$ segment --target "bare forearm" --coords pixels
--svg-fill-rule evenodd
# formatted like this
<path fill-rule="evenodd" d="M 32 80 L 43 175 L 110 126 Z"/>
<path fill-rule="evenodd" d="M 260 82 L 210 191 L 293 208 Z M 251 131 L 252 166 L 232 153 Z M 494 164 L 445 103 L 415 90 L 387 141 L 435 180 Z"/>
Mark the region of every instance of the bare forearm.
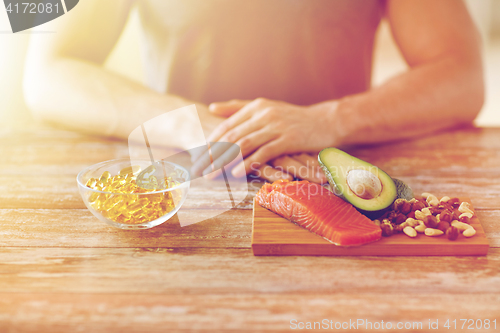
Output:
<path fill-rule="evenodd" d="M 480 63 L 474 66 L 466 65 L 453 58 L 446 58 L 439 61 L 414 68 L 365 93 L 347 97 L 339 101 L 331 129 L 336 131 L 336 144 L 346 144 L 375 143 L 422 135 L 463 123 L 471 122 L 480 110 L 483 102 L 483 84 Z M 325 102 L 316 106 L 328 108 L 333 102 Z"/>
<path fill-rule="evenodd" d="M 28 73 L 25 88 L 28 103 L 34 114 L 43 120 L 61 125 L 76 130 L 88 133 L 123 138 L 127 138 L 131 131 L 142 123 L 161 114 L 188 105 L 195 103 L 177 96 L 160 94 L 142 85 L 105 70 L 99 66 L 92 63 L 66 58 L 62 58 L 53 61 L 49 64 L 27 69 Z M 205 105 L 197 103 L 197 110 L 206 136 L 220 122 L 220 118 L 209 113 Z M 164 125 L 166 131 L 175 129 L 175 121 Z M 189 137 L 189 132 L 183 134 Z"/>
<path fill-rule="evenodd" d="M 391 1 L 386 2 L 386 14 L 394 39 L 411 69 L 381 86 L 359 95 L 348 97 L 340 101 L 337 113 L 338 123 L 339 142 L 347 144 L 380 142 L 422 135 L 463 123 L 470 123 L 481 109 L 484 96 L 482 65 L 480 50 L 480 37 L 462 1 L 446 0 L 439 1 L 425 0 Z"/>

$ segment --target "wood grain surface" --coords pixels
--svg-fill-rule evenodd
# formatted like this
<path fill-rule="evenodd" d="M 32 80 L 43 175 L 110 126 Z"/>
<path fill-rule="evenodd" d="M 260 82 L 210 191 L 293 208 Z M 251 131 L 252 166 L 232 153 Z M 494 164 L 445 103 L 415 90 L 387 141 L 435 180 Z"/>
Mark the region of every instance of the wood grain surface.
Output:
<path fill-rule="evenodd" d="M 445 235 L 438 237 L 430 237 L 419 233 L 416 238 L 411 238 L 402 233 L 395 234 L 390 237 L 383 237 L 378 241 L 360 246 L 344 247 L 338 246 L 298 225 L 259 205 L 254 201 L 254 206 L 252 222 L 252 248 L 254 255 L 275 255 L 279 256 L 290 255 L 298 256 L 302 255 L 359 256 L 419 256 L 468 255 L 487 255 L 489 247 L 489 243 L 479 219 L 476 214 L 469 222 L 477 232 L 472 238 L 467 238 L 461 235 L 454 241 L 449 241 Z M 460 198 L 461 201 L 471 202 L 469 198 Z"/>
<path fill-rule="evenodd" d="M 416 193 L 427 191 L 439 196 L 453 193 L 458 196 L 470 197 L 490 245 L 487 256 L 418 256 L 390 257 L 368 256 L 254 256 L 251 247 L 252 199 L 262 182 L 249 177 L 249 195 L 241 206 L 209 220 L 183 228 L 174 219 L 151 230 L 129 231 L 115 229 L 97 220 L 85 207 L 79 196 L 75 178 L 78 172 L 89 165 L 106 160 L 127 157 L 128 150 L 125 142 L 88 136 L 64 130 L 33 124 L 18 127 L 0 126 L 0 332 L 283 332 L 291 330 L 291 321 L 304 322 L 328 320 L 334 323 L 362 319 L 374 322 L 420 322 L 439 321 L 441 331 L 446 320 L 462 318 L 500 320 L 500 128 L 465 128 L 415 140 L 376 146 L 344 147 L 349 153 L 378 165 L 393 176 L 409 183 Z M 194 214 L 203 214 L 204 210 L 218 209 L 220 201 L 226 198 L 225 188 L 214 187 L 191 193 L 197 200 L 189 209 Z M 474 332 L 494 332 L 483 327 Z M 384 332 L 361 328 L 357 331 Z M 471 331 L 460 328 L 449 332 Z"/>

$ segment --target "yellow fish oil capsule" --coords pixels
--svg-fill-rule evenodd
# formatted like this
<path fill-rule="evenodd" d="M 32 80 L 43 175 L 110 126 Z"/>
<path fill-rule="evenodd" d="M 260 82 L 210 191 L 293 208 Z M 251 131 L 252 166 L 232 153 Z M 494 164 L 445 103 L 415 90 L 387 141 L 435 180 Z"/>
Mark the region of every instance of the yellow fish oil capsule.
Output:
<path fill-rule="evenodd" d="M 132 174 L 131 173 L 123 175 L 123 179 L 127 181 L 128 182 L 132 183 L 132 180 L 135 184 L 135 176 Z"/>
<path fill-rule="evenodd" d="M 120 213 L 123 212 L 124 209 L 126 209 L 127 204 L 126 200 L 123 200 L 121 201 L 114 206 L 113 209 L 119 211 Z"/>
<path fill-rule="evenodd" d="M 104 171 L 99 180 L 104 183 L 107 183 L 108 179 L 112 176 L 111 175 L 109 171 Z"/>
<path fill-rule="evenodd" d="M 115 191 L 119 189 L 124 185 L 125 185 L 126 181 L 124 180 L 114 180 L 110 185 L 111 188 L 113 192 L 117 192 Z"/>
<path fill-rule="evenodd" d="M 118 223 L 137 224 L 149 222 L 159 218 L 172 211 L 175 207 L 175 200 L 180 200 L 181 193 L 176 190 L 167 192 L 147 194 L 156 191 L 160 188 L 167 188 L 178 185 L 178 182 L 173 181 L 171 177 L 157 178 L 152 174 L 147 180 L 148 185 L 152 185 L 150 189 L 139 187 L 136 183 L 136 174 L 142 169 L 138 166 L 133 166 L 122 169 L 118 174 L 112 176 L 110 172 L 106 171 L 98 178 L 90 178 L 85 185 L 92 189 L 109 193 L 99 193 L 97 192 L 89 194 L 88 200 L 92 207 L 105 217 Z"/>
<path fill-rule="evenodd" d="M 108 209 L 107 214 L 108 218 L 113 219 L 111 220 L 116 220 L 119 215 L 120 217 L 121 212 L 113 208 L 109 210 Z"/>
<path fill-rule="evenodd" d="M 128 210 L 130 213 L 135 212 L 141 209 L 146 206 L 149 202 L 149 200 L 145 198 L 141 198 L 143 199 L 140 199 L 134 203 L 128 206 Z"/>
<path fill-rule="evenodd" d="M 127 195 L 126 198 L 127 205 L 130 205 L 134 203 L 139 200 L 139 196 L 137 195 Z"/>
<path fill-rule="evenodd" d="M 120 190 L 124 193 L 133 193 L 136 187 L 137 186 L 131 183 L 127 183 L 121 187 Z"/>
<path fill-rule="evenodd" d="M 95 192 L 91 193 L 88 199 L 89 202 L 91 203 L 95 202 L 98 198 L 99 197 L 99 193 L 98 192 Z"/>
<path fill-rule="evenodd" d="M 138 173 L 141 171 L 141 167 L 137 165 L 132 166 L 128 167 L 127 167 L 120 170 L 119 175 L 123 175 L 134 174 Z"/>
<path fill-rule="evenodd" d="M 97 179 L 93 178 L 91 178 L 87 181 L 86 186 L 90 188 L 94 188 L 95 187 L 97 183 Z"/>
<path fill-rule="evenodd" d="M 143 216 L 139 216 L 141 217 L 137 217 L 134 222 L 138 224 L 145 223 L 150 221 L 150 219 Z"/>
<path fill-rule="evenodd" d="M 106 210 L 109 210 L 122 201 L 122 197 L 119 195 L 113 195 L 107 199 L 103 204 L 103 208 Z"/>
<path fill-rule="evenodd" d="M 163 201 L 163 198 L 161 194 L 155 194 L 148 196 L 148 198 L 152 204 L 157 204 Z"/>
<path fill-rule="evenodd" d="M 164 201 L 160 203 L 160 206 L 159 206 L 163 214 L 165 214 L 173 210 L 174 208 L 173 202 L 164 200 Z"/>

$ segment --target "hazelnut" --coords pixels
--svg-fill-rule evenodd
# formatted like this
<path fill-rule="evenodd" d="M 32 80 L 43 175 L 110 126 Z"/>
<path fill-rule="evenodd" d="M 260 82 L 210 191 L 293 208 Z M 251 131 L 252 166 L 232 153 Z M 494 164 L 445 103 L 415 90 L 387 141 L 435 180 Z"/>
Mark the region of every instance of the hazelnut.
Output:
<path fill-rule="evenodd" d="M 470 218 L 467 216 L 463 216 L 459 218 L 459 221 L 467 224 L 470 224 Z"/>
<path fill-rule="evenodd" d="M 437 215 L 441 213 L 441 212 L 445 210 L 445 207 L 443 206 L 437 206 L 429 208 L 431 212 L 433 215 Z"/>
<path fill-rule="evenodd" d="M 391 211 L 387 217 L 388 220 L 392 222 L 397 217 L 398 213 L 394 211 Z"/>
<path fill-rule="evenodd" d="M 415 219 L 415 211 L 411 211 L 407 214 L 407 218 L 411 218 Z"/>
<path fill-rule="evenodd" d="M 451 226 L 446 230 L 446 234 L 448 239 L 453 241 L 457 239 L 460 232 L 459 231 L 456 227 L 452 226 Z"/>
<path fill-rule="evenodd" d="M 452 217 L 452 213 L 448 210 L 443 210 L 439 215 L 440 222 L 441 221 L 451 222 L 453 220 Z"/>
<path fill-rule="evenodd" d="M 382 236 L 388 237 L 392 235 L 393 233 L 393 228 L 392 224 L 388 223 L 382 223 L 380 226 L 380 227 L 382 231 Z"/>
<path fill-rule="evenodd" d="M 459 208 L 460 204 L 460 202 L 459 198 L 452 198 L 447 202 L 454 208 Z"/>
<path fill-rule="evenodd" d="M 429 215 L 425 217 L 424 221 L 425 225 L 429 228 L 436 228 L 437 224 L 438 224 L 437 219 L 435 216 Z"/>
<path fill-rule="evenodd" d="M 421 201 L 418 201 L 413 203 L 411 209 L 412 211 L 421 210 L 427 206 Z"/>
<path fill-rule="evenodd" d="M 395 200 L 393 204 L 393 210 L 400 211 L 401 211 L 401 208 L 406 201 L 405 199 L 399 198 Z"/>
<path fill-rule="evenodd" d="M 393 219 L 393 223 L 395 224 L 399 224 L 398 225 L 406 221 L 407 217 L 403 214 L 399 214 Z"/>
<path fill-rule="evenodd" d="M 410 203 L 405 200 L 401 206 L 400 207 L 400 212 L 404 214 L 408 214 L 411 210 L 412 206 Z"/>
<path fill-rule="evenodd" d="M 445 221 L 441 221 L 437 224 L 436 229 L 442 230 L 440 231 L 446 232 L 449 227 L 450 227 L 450 223 Z"/>

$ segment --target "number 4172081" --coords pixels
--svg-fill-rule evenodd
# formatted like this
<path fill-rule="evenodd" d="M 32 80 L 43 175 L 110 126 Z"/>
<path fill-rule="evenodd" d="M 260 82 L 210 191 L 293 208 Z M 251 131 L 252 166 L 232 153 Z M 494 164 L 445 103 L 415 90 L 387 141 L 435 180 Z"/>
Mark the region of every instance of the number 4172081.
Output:
<path fill-rule="evenodd" d="M 489 328 L 496 330 L 497 326 L 496 319 L 495 320 L 485 319 L 476 319 L 478 320 L 470 319 L 460 319 L 460 321 L 458 324 L 459 328 L 461 325 L 461 329 L 491 329 Z M 452 320 L 448 319 L 443 326 L 444 327 L 450 329 L 450 328 L 455 329 L 457 329 L 457 319 Z"/>
<path fill-rule="evenodd" d="M 57 3 L 54 4 L 50 3 L 21 3 L 21 7 L 17 2 L 13 7 L 11 2 L 7 5 L 6 10 L 9 14 L 15 12 L 16 14 L 21 13 L 37 14 L 38 13 L 47 13 L 49 14 L 53 12 L 58 13 L 59 11 L 59 4 Z"/>

